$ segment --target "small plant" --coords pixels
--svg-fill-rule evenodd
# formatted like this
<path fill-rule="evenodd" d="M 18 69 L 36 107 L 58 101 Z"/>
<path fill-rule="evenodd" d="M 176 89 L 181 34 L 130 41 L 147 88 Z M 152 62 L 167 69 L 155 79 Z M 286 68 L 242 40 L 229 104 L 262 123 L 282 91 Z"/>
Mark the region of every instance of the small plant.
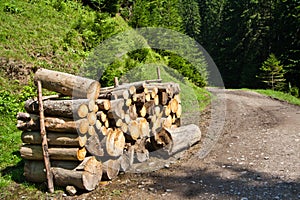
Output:
<path fill-rule="evenodd" d="M 290 83 L 289 84 L 289 94 L 290 94 L 298 98 L 299 96 L 299 88 L 298 88 L 294 86 L 292 87 Z"/>
<path fill-rule="evenodd" d="M 269 58 L 265 61 L 263 63 L 260 69 L 261 72 L 259 76 L 256 76 L 259 78 L 265 83 L 273 90 L 281 90 L 283 89 L 285 84 L 285 80 L 284 76 L 285 72 L 281 63 L 276 57 L 274 54 L 270 54 Z"/>
<path fill-rule="evenodd" d="M 0 112 L 1 114 L 15 116 L 21 109 L 20 103 L 18 98 L 10 93 L 10 92 L 2 90 L 1 92 L 0 90 Z"/>
<path fill-rule="evenodd" d="M 16 5 L 9 3 L 5 3 L 3 11 L 6 12 L 14 14 L 18 14 L 22 12 L 22 9 L 18 8 Z"/>

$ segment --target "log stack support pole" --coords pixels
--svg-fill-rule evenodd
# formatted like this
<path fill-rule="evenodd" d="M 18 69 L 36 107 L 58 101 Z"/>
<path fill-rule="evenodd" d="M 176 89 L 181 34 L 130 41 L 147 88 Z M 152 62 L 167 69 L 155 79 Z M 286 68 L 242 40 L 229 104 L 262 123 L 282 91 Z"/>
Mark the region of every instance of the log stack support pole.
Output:
<path fill-rule="evenodd" d="M 40 120 L 40 131 L 42 139 L 42 146 L 44 161 L 46 171 L 46 175 L 47 179 L 49 192 L 52 193 L 54 192 L 53 176 L 51 172 L 50 160 L 49 158 L 48 145 L 46 131 L 44 121 L 43 98 L 42 100 L 42 86 L 41 81 L 37 81 L 38 91 L 38 96 Z"/>

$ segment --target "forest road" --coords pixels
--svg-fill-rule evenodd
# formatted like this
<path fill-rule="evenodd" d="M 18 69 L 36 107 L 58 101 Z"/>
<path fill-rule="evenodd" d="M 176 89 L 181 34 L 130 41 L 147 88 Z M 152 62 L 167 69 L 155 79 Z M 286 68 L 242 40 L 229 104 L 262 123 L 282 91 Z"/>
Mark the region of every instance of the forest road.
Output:
<path fill-rule="evenodd" d="M 98 187 L 95 191 L 78 196 L 82 199 L 166 199 L 170 200 L 179 199 L 240 199 L 244 200 L 251 199 L 300 199 L 300 107 L 296 106 L 249 91 L 232 90 L 210 89 L 217 96 L 217 100 L 222 101 L 226 107 L 225 111 L 224 125 L 212 149 L 205 158 L 199 158 L 199 154 L 203 149 L 205 141 L 209 137 L 208 125 L 212 122 L 211 113 L 216 112 L 213 106 L 201 114 L 200 125 L 203 135 L 203 141 L 195 145 L 184 153 L 184 157 L 169 166 L 154 172 L 141 174 L 134 174 L 128 173 L 121 175 L 110 184 L 104 187 Z"/>

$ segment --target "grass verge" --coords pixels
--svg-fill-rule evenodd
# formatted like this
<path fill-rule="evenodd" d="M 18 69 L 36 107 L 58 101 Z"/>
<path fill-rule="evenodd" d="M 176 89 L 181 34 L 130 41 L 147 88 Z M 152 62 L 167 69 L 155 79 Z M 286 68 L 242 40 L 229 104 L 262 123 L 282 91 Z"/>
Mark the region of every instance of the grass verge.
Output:
<path fill-rule="evenodd" d="M 258 89 L 254 90 L 251 90 L 259 93 L 279 100 L 288 102 L 288 103 L 300 106 L 300 99 L 293 96 L 287 93 L 282 92 L 278 91 L 269 90 Z"/>

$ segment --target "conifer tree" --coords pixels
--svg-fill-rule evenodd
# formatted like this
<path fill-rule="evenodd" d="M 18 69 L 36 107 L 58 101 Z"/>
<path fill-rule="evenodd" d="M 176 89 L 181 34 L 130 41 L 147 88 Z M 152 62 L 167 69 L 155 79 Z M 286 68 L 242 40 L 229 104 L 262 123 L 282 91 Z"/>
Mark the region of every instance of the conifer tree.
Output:
<path fill-rule="evenodd" d="M 285 73 L 283 67 L 280 62 L 276 57 L 274 54 L 270 54 L 269 58 L 265 61 L 263 63 L 260 69 L 261 71 L 260 75 L 258 77 L 265 83 L 274 90 L 281 90 L 284 85 L 285 80 L 284 75 Z"/>

